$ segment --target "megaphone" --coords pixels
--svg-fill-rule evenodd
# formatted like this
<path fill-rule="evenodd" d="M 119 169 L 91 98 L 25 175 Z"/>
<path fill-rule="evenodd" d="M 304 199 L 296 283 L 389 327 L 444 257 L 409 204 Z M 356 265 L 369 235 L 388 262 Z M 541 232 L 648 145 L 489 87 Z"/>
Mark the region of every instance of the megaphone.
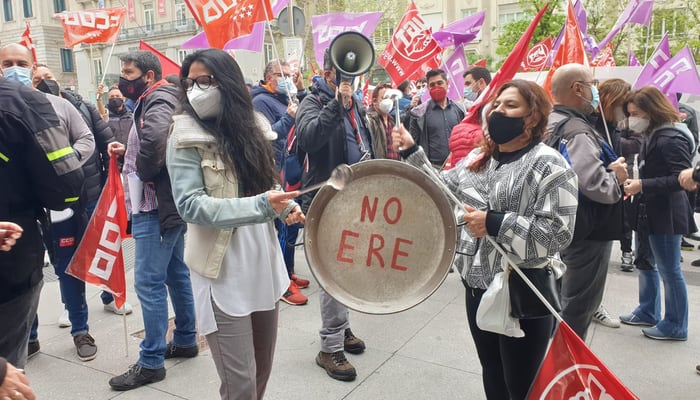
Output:
<path fill-rule="evenodd" d="M 330 59 L 332 64 L 336 69 L 338 80 L 351 80 L 356 76 L 366 73 L 374 65 L 375 54 L 373 46 L 370 40 L 365 36 L 357 32 L 344 32 L 334 38 L 329 47 Z"/>

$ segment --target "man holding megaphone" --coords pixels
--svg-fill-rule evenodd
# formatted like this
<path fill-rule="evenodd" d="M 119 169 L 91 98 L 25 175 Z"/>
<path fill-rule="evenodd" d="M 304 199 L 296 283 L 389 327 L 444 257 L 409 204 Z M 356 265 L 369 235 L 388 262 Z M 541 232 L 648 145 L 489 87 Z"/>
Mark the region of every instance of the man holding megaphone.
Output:
<path fill-rule="evenodd" d="M 361 99 L 353 97 L 352 81 L 354 77 L 364 73 L 374 64 L 374 52 L 371 44 L 367 38 L 356 32 L 347 32 L 336 37 L 324 54 L 324 69 L 323 78 L 316 81 L 312 87 L 311 94 L 305 97 L 296 112 L 296 129 L 298 149 L 308 155 L 302 176 L 302 189 L 329 179 L 332 170 L 340 164 L 352 164 L 374 158 L 373 138 L 367 123 L 365 111 Z M 349 382 L 356 378 L 356 370 L 345 357 L 345 353 L 358 354 L 365 350 L 365 343 L 353 335 L 349 327 L 349 310 L 322 290 L 319 297 L 322 322 L 321 335 L 321 350 L 316 358 L 316 363 L 325 370 L 331 378 Z M 301 203 L 303 210 L 307 211 L 317 191 L 303 194 Z"/>

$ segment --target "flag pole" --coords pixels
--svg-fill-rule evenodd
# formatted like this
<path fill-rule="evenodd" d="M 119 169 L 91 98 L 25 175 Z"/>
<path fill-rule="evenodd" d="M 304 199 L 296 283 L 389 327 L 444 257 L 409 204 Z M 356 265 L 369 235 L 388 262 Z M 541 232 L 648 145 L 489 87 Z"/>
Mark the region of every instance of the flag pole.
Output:
<path fill-rule="evenodd" d="M 106 71 L 111 60 L 116 43 L 116 39 L 112 44 L 106 61 L 103 67 L 102 76 L 100 82 L 101 86 L 104 82 L 106 74 Z"/>
<path fill-rule="evenodd" d="M 125 348 L 125 357 L 128 358 L 129 356 L 128 335 L 127 328 L 126 313 L 125 306 L 123 303 L 122 308 L 123 329 L 124 334 Z"/>

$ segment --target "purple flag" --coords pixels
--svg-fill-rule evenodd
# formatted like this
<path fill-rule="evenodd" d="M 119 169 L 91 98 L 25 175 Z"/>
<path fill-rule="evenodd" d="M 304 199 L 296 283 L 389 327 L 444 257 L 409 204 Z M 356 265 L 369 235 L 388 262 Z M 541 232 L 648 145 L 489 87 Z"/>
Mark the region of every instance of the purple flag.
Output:
<path fill-rule="evenodd" d="M 587 12 L 584 7 L 582 0 L 577 0 L 574 4 L 574 11 L 579 29 L 581 33 L 586 51 L 594 57 L 600 49 L 594 38 L 587 34 Z M 555 41 L 548 56 L 548 60 L 545 67 L 550 67 L 553 60 L 557 52 L 559 46 L 564 37 L 565 27 L 563 27 Z"/>
<path fill-rule="evenodd" d="M 276 18 L 279 14 L 279 13 L 283 8 L 288 6 L 290 0 L 271 0 L 271 4 L 273 16 L 270 16 L 271 19 Z"/>
<path fill-rule="evenodd" d="M 633 50 L 630 50 L 629 54 L 628 55 L 628 66 L 641 66 L 641 64 L 637 58 Z"/>
<path fill-rule="evenodd" d="M 224 50 L 233 50 L 237 49 L 242 50 L 247 50 L 257 52 L 261 52 L 263 47 L 265 28 L 265 21 L 254 23 L 253 31 L 249 34 L 238 37 L 231 40 L 224 46 Z M 196 49 L 211 48 L 204 32 L 202 32 L 187 40 L 181 44 L 181 49 Z"/>
<path fill-rule="evenodd" d="M 323 56 L 325 51 L 335 37 L 341 33 L 349 31 L 356 31 L 368 37 L 372 35 L 383 13 L 381 12 L 369 12 L 367 13 L 335 13 L 313 16 L 311 18 L 312 32 L 314 43 L 315 58 L 319 66 L 323 67 Z"/>
<path fill-rule="evenodd" d="M 650 84 L 652 76 L 656 74 L 656 73 L 671 57 L 668 35 L 665 34 L 648 60 L 633 86 L 634 89 Z"/>
<path fill-rule="evenodd" d="M 630 2 L 621 15 L 620 15 L 612 29 L 607 35 L 599 44 L 599 48 L 604 48 L 621 29 L 625 25 L 631 23 L 635 23 L 647 26 L 648 28 L 651 18 L 654 1 L 652 0 L 631 0 Z"/>
<path fill-rule="evenodd" d="M 458 46 L 461 44 L 466 44 L 474 40 L 480 31 L 485 19 L 485 11 L 481 11 L 465 18 L 461 20 L 456 21 L 433 33 L 433 37 L 439 45 L 443 48 L 450 46 Z"/>
<path fill-rule="evenodd" d="M 661 66 L 654 74 L 646 85 L 652 85 L 656 87 L 668 96 L 669 94 L 684 93 L 700 95 L 700 77 L 690 48 L 686 45 L 683 49 Z"/>
<path fill-rule="evenodd" d="M 458 45 L 453 53 L 443 64 L 441 68 L 446 72 L 448 79 L 448 88 L 447 95 L 451 100 L 456 101 L 460 100 L 462 98 L 464 86 L 464 80 L 461 75 L 466 71 L 468 67 L 464 51 L 463 45 Z"/>

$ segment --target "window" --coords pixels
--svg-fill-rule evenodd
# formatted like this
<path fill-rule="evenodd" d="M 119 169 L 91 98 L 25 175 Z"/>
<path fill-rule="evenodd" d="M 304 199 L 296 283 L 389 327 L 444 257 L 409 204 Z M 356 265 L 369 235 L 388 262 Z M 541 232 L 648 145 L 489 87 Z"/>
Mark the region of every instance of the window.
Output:
<path fill-rule="evenodd" d="M 31 18 L 33 17 L 33 13 L 32 0 L 23 0 L 22 2 L 23 4 L 24 18 Z"/>
<path fill-rule="evenodd" d="M 3 4 L 4 20 L 7 21 L 12 21 L 13 19 L 12 0 L 3 0 Z"/>
<path fill-rule="evenodd" d="M 65 11 L 66 11 L 65 0 L 54 0 L 54 11 L 55 13 L 59 13 Z"/>
<path fill-rule="evenodd" d="M 526 15 L 525 13 L 521 11 L 516 11 L 518 12 L 512 12 L 499 14 L 499 26 L 502 26 L 512 22 L 521 20 L 526 19 Z"/>
<path fill-rule="evenodd" d="M 148 3 L 143 5 L 144 9 L 144 28 L 148 33 L 154 30 L 155 19 L 155 15 L 152 3 Z"/>
<path fill-rule="evenodd" d="M 93 71 L 95 76 L 101 76 L 103 73 L 102 59 L 93 59 Z"/>
<path fill-rule="evenodd" d="M 266 64 L 271 60 L 275 58 L 273 54 L 273 48 L 271 43 L 264 43 L 265 65 Z"/>
<path fill-rule="evenodd" d="M 63 48 L 60 51 L 62 70 L 64 72 L 74 72 L 73 54 L 71 49 Z"/>
<path fill-rule="evenodd" d="M 181 64 L 182 64 L 185 58 L 189 53 L 188 50 L 180 49 L 178 49 L 177 58 L 178 63 Z"/>
<path fill-rule="evenodd" d="M 464 18 L 468 17 L 477 13 L 477 8 L 469 8 L 467 9 L 462 9 L 462 18 Z"/>
<path fill-rule="evenodd" d="M 176 0 L 175 4 L 175 8 L 176 26 L 181 27 L 187 25 L 187 18 L 188 12 L 187 7 L 183 0 Z"/>

